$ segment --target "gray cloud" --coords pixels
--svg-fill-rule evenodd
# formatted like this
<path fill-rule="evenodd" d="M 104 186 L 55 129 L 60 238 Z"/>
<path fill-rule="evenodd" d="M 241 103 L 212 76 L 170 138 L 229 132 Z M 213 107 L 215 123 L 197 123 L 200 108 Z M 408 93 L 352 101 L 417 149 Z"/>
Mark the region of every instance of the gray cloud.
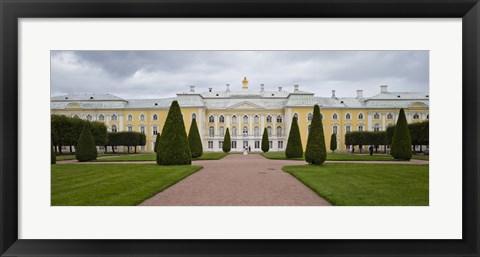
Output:
<path fill-rule="evenodd" d="M 365 97 L 379 93 L 379 86 L 384 84 L 389 85 L 389 90 L 401 92 L 419 91 L 428 92 L 429 86 L 429 51 L 51 51 L 51 95 L 94 93 L 109 93 L 125 98 L 158 98 L 175 96 L 176 93 L 187 91 L 189 85 L 196 85 L 196 91 L 206 91 L 210 86 L 217 90 L 224 90 L 227 83 L 231 84 L 231 90 L 241 90 L 241 81 L 246 75 L 250 82 L 249 86 L 251 90 L 258 90 L 261 83 L 265 84 L 266 90 L 276 90 L 279 85 L 290 91 L 294 84 L 299 84 L 301 90 L 313 92 L 318 96 L 329 96 L 331 90 L 336 90 L 338 96 L 355 96 L 355 90 L 363 88 Z"/>

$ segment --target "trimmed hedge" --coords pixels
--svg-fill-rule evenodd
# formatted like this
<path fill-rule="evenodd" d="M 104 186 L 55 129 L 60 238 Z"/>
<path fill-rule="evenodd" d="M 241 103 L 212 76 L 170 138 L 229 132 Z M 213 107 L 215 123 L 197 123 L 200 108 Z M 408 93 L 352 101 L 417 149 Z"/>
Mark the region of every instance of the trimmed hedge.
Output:
<path fill-rule="evenodd" d="M 107 147 L 108 146 L 112 146 L 112 150 L 114 145 L 115 146 L 127 146 L 128 148 L 128 152 L 130 152 L 130 147 L 135 147 L 135 153 L 136 151 L 136 147 L 138 146 L 145 145 L 146 143 L 146 135 L 142 133 L 138 132 L 134 132 L 133 131 L 129 132 L 118 132 L 114 133 L 112 132 L 108 133 Z"/>
<path fill-rule="evenodd" d="M 188 137 L 189 145 L 192 157 L 192 158 L 196 158 L 202 156 L 203 154 L 203 148 L 201 139 L 197 125 L 196 120 L 197 119 L 193 119 L 190 127 Z"/>
<path fill-rule="evenodd" d="M 345 135 L 345 145 L 376 145 L 374 146 L 382 145 L 386 145 L 386 132 L 384 131 L 372 132 L 374 131 L 354 131 L 346 134 Z"/>
<path fill-rule="evenodd" d="M 330 149 L 333 153 L 337 148 L 337 138 L 335 133 L 334 132 L 331 136 L 330 145 Z"/>
<path fill-rule="evenodd" d="M 229 128 L 227 127 L 224 137 L 224 139 L 222 147 L 223 152 L 227 153 L 231 151 L 231 139 L 229 131 Z"/>
<path fill-rule="evenodd" d="M 162 131 L 162 135 L 159 142 L 159 148 L 157 152 L 157 165 L 190 165 L 192 157 L 183 119 L 180 107 L 176 99 L 171 105 Z"/>
<path fill-rule="evenodd" d="M 307 145 L 305 155 L 305 159 L 308 163 L 313 164 L 320 165 L 324 163 L 326 159 L 326 154 L 327 156 L 326 150 L 324 134 L 322 121 L 320 111 L 319 105 L 317 103 L 314 107 L 313 118 L 311 124 L 307 142 Z"/>
<path fill-rule="evenodd" d="M 411 141 L 412 145 L 429 145 L 429 121 L 423 121 L 425 122 L 420 122 L 408 124 L 408 126 L 410 133 Z M 393 135 L 395 130 L 395 126 L 389 126 L 387 129 L 387 144 L 391 145 L 392 143 Z"/>
<path fill-rule="evenodd" d="M 301 140 L 301 137 L 298 125 L 297 118 L 298 117 L 293 117 L 292 121 L 289 135 L 285 152 L 285 154 L 287 158 L 298 158 L 303 157 L 303 148 Z"/>
<path fill-rule="evenodd" d="M 396 124 L 392 140 L 391 151 L 391 155 L 396 159 L 406 160 L 410 160 L 412 156 L 412 141 L 411 141 L 409 128 L 406 119 L 403 107 L 400 111 L 398 120 Z"/>
<path fill-rule="evenodd" d="M 261 148 L 263 152 L 268 152 L 269 150 L 269 141 L 267 128 L 265 127 L 263 132 L 262 139 L 262 144 Z"/>
<path fill-rule="evenodd" d="M 90 127 L 88 122 L 84 124 L 83 129 L 80 135 L 76 148 L 76 153 L 75 151 L 76 159 L 81 162 L 82 162 L 94 160 L 97 158 L 97 152 L 94 139 L 92 135 Z"/>
<path fill-rule="evenodd" d="M 51 143 L 51 164 L 56 164 L 56 156 L 54 148 L 53 143 Z"/>
<path fill-rule="evenodd" d="M 160 137 L 160 133 L 157 133 L 156 139 L 154 147 L 154 152 L 157 153 L 158 149 L 158 145 L 161 135 Z"/>

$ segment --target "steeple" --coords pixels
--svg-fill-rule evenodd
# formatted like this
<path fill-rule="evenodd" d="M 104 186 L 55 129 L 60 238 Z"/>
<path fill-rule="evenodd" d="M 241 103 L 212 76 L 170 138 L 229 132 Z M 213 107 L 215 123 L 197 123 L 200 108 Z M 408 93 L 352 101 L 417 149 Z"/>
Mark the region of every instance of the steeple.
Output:
<path fill-rule="evenodd" d="M 248 90 L 248 81 L 246 77 L 246 75 L 242 81 L 242 89 L 244 90 Z"/>

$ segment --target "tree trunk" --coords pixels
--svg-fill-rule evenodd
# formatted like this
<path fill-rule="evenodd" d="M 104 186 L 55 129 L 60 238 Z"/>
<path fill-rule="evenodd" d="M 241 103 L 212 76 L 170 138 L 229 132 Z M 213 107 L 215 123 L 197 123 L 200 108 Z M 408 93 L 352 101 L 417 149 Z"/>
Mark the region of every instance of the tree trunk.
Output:
<path fill-rule="evenodd" d="M 384 152 L 386 155 L 387 152 L 386 145 L 384 145 Z"/>
<path fill-rule="evenodd" d="M 135 152 L 136 154 L 137 152 L 137 146 L 134 146 Z"/>
<path fill-rule="evenodd" d="M 69 147 L 70 151 L 70 153 L 74 153 L 73 152 L 71 144 Z"/>
<path fill-rule="evenodd" d="M 59 147 L 59 153 L 62 154 L 62 145 L 59 144 L 58 149 Z"/>
<path fill-rule="evenodd" d="M 378 153 L 378 145 L 376 145 L 375 148 L 375 153 Z"/>
<path fill-rule="evenodd" d="M 115 151 L 114 146 L 111 146 L 112 150 L 112 153 L 115 154 Z"/>
<path fill-rule="evenodd" d="M 423 152 L 422 149 L 422 145 L 420 145 L 420 152 L 424 153 Z"/>
<path fill-rule="evenodd" d="M 130 146 L 127 146 L 127 153 L 130 153 Z"/>

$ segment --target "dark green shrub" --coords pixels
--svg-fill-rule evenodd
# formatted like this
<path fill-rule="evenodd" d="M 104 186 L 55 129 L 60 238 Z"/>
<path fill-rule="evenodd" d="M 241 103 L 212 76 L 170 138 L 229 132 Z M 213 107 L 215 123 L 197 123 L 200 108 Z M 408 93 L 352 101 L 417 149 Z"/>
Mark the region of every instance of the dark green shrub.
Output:
<path fill-rule="evenodd" d="M 293 117 L 292 121 L 289 135 L 287 145 L 285 152 L 286 157 L 289 158 L 299 158 L 303 157 L 303 146 L 302 146 L 300 133 L 297 120 L 297 117 Z"/>
<path fill-rule="evenodd" d="M 76 159 L 81 162 L 95 160 L 97 157 L 97 152 L 94 139 L 91 132 L 90 126 L 88 122 L 86 122 L 81 133 L 79 138 L 78 143 L 76 146 L 76 152 L 75 150 Z"/>
<path fill-rule="evenodd" d="M 223 143 L 222 148 L 223 152 L 227 153 L 231 151 L 231 139 L 229 131 L 229 128 L 227 128 L 225 134 Z"/>
<path fill-rule="evenodd" d="M 56 156 L 54 148 L 53 143 L 51 143 L 51 164 L 56 164 Z"/>
<path fill-rule="evenodd" d="M 320 114 L 320 109 L 317 103 L 314 107 L 313 117 L 311 123 L 310 129 L 308 137 L 306 150 L 305 155 L 305 159 L 308 163 L 313 164 L 320 165 L 324 163 L 326 159 L 326 150 L 324 134 L 322 120 Z"/>
<path fill-rule="evenodd" d="M 330 149 L 333 153 L 337 148 L 337 138 L 335 133 L 334 132 L 331 136 L 330 145 Z"/>
<path fill-rule="evenodd" d="M 190 165 L 192 156 L 186 132 L 180 107 L 177 101 L 173 101 L 171 105 L 162 131 L 162 135 L 159 142 L 159 147 L 157 153 L 157 165 Z"/>
<path fill-rule="evenodd" d="M 192 156 L 192 158 L 196 158 L 202 156 L 203 154 L 203 148 L 201 138 L 198 129 L 196 121 L 196 119 L 193 119 L 190 127 L 188 137 L 189 145 Z"/>
<path fill-rule="evenodd" d="M 263 134 L 262 137 L 262 144 L 261 148 L 263 152 L 268 152 L 269 150 L 269 141 L 267 128 L 264 128 Z"/>
<path fill-rule="evenodd" d="M 397 123 L 396 124 L 392 140 L 391 151 L 391 155 L 396 159 L 406 160 L 410 160 L 412 156 L 411 140 L 409 128 L 406 119 L 404 109 L 403 111 L 403 107 L 400 111 Z"/>
<path fill-rule="evenodd" d="M 157 133 L 156 139 L 154 147 L 154 151 L 156 154 L 158 150 L 158 146 L 160 138 L 160 133 Z"/>

